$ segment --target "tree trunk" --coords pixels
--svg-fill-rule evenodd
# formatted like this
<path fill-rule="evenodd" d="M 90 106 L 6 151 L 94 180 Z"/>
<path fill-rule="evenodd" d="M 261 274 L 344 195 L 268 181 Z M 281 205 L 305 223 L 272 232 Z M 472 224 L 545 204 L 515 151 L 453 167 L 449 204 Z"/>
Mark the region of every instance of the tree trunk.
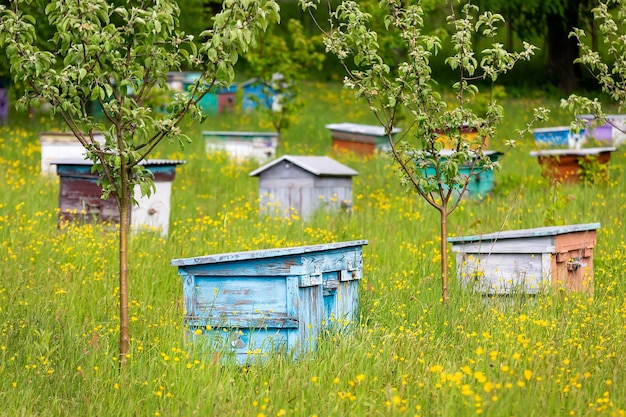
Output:
<path fill-rule="evenodd" d="M 448 216 L 446 205 L 440 208 L 440 230 L 441 244 L 440 248 L 441 256 L 441 272 L 442 294 L 442 301 L 445 305 L 449 301 L 448 282 L 449 281 L 447 259 L 447 214 Z"/>
<path fill-rule="evenodd" d="M 126 361 L 129 350 L 129 307 L 128 284 L 128 247 L 130 227 L 130 211 L 132 202 L 132 198 L 130 194 L 133 190 L 129 188 L 129 178 L 124 165 L 121 171 L 121 195 L 118 200 L 118 205 L 120 220 L 119 239 L 119 285 L 120 319 L 119 360 L 120 368 Z"/>
<path fill-rule="evenodd" d="M 579 26 L 579 0 L 568 0 L 562 14 L 547 14 L 546 19 L 548 29 L 547 33 L 548 65 L 548 70 L 551 78 L 560 91 L 567 94 L 572 93 L 578 86 L 580 75 L 580 69 L 573 61 L 579 57 L 579 49 L 575 38 L 570 38 L 569 35 L 573 28 Z"/>

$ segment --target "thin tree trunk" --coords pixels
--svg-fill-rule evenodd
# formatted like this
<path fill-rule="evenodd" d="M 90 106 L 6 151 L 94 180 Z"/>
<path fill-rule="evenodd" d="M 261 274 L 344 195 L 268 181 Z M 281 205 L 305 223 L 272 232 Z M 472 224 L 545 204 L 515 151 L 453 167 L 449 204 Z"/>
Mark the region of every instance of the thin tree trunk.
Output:
<path fill-rule="evenodd" d="M 128 284 L 128 249 L 130 222 L 130 205 L 132 201 L 130 194 L 129 181 L 128 174 L 123 166 L 121 172 L 121 195 L 119 201 L 120 229 L 119 230 L 119 273 L 120 319 L 119 358 L 120 368 L 126 361 L 127 355 L 129 351 L 129 307 Z"/>
<path fill-rule="evenodd" d="M 446 205 L 440 208 L 440 228 L 441 244 L 440 248 L 441 256 L 441 267 L 442 297 L 442 301 L 445 305 L 449 300 L 448 283 L 448 278 L 447 251 L 447 214 L 448 216 Z"/>

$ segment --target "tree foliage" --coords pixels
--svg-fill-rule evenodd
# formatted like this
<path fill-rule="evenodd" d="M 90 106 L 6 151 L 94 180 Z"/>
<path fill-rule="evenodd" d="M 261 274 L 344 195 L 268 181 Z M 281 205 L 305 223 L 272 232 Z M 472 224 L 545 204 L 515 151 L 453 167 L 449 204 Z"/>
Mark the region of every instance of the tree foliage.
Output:
<path fill-rule="evenodd" d="M 511 29 L 522 38 L 527 38 L 537 36 L 544 41 L 547 59 L 547 71 L 550 76 L 549 81 L 555 85 L 562 91 L 569 93 L 578 87 L 581 76 L 579 69 L 575 64 L 575 59 L 579 57 L 579 50 L 576 42 L 568 38 L 569 32 L 575 27 L 593 27 L 593 22 L 588 17 L 592 8 L 596 2 L 591 0 L 482 0 L 481 4 L 486 8 L 497 11 L 508 18 Z"/>
<path fill-rule="evenodd" d="M 626 110 L 626 34 L 623 30 L 626 26 L 626 0 L 601 0 L 593 10 L 594 20 L 597 26 L 602 44 L 606 51 L 603 55 L 592 43 L 588 41 L 589 35 L 583 28 L 575 28 L 570 35 L 578 44 L 581 50 L 581 57 L 575 61 L 584 66 L 597 81 L 602 91 L 611 97 L 617 104 L 620 113 Z M 602 105 L 598 99 L 590 99 L 581 95 L 571 94 L 566 100 L 562 100 L 561 106 L 571 111 L 577 116 L 584 114 L 594 115 L 596 119 L 595 123 L 604 124 L 607 120 Z M 586 127 L 581 119 L 574 122 L 572 128 L 579 129 Z M 623 129 L 622 125 L 613 125 L 617 129 Z"/>
<path fill-rule="evenodd" d="M 442 298 L 448 300 L 447 244 L 447 218 L 455 209 L 466 192 L 473 177 L 486 170 L 496 169 L 498 164 L 484 153 L 487 138 L 495 136 L 495 130 L 503 116 L 503 110 L 492 94 L 484 115 L 479 115 L 471 108 L 479 90 L 477 82 L 495 83 L 500 75 L 512 69 L 518 61 L 530 59 L 536 48 L 526 42 L 520 52 L 509 52 L 497 41 L 498 29 L 504 21 L 503 16 L 487 11 L 481 12 L 478 7 L 466 2 L 457 10 L 451 1 L 448 21 L 452 28 L 452 52 L 446 59 L 447 65 L 459 75 L 452 87 L 455 93 L 455 102 L 446 102 L 442 97 L 439 87 L 433 78 L 431 59 L 442 50 L 442 39 L 435 34 L 424 33 L 425 13 L 419 1 L 406 4 L 391 0 L 384 0 L 379 3 L 386 38 L 395 37 L 399 43 L 399 49 L 403 51 L 395 68 L 390 67 L 385 58 L 386 51 L 380 46 L 380 33 L 372 29 L 372 15 L 363 11 L 357 2 L 346 0 L 331 15 L 330 30 L 325 33 L 325 47 L 341 61 L 347 75 L 343 83 L 363 100 L 387 133 L 393 159 L 401 182 L 424 199 L 440 213 L 441 241 Z M 404 136 L 397 140 L 391 133 L 401 112 L 407 115 L 409 126 Z M 466 125 L 478 128 L 477 140 L 462 136 L 462 128 Z M 489 41 L 489 47 L 479 51 L 474 51 L 474 39 L 478 35 Z M 442 152 L 441 132 L 452 139 L 453 146 L 446 152 Z M 313 0 L 300 0 L 304 9 L 316 8 L 317 3 Z M 462 168 L 469 168 L 470 175 L 462 175 Z"/>
<path fill-rule="evenodd" d="M 0 47 L 5 48 L 12 78 L 26 86 L 18 105 L 23 107 L 37 106 L 42 102 L 50 103 L 53 113 L 61 118 L 85 148 L 99 175 L 104 197 L 113 196 L 117 202 L 120 218 L 120 360 L 124 362 L 128 348 L 128 251 L 129 213 L 136 187 L 140 188 L 142 195 L 149 195 L 153 187 L 151 175 L 141 163 L 162 140 L 185 142 L 189 140 L 182 132 L 179 125 L 187 114 L 194 119 L 202 119 L 202 114 L 197 104 L 213 87 L 230 85 L 234 79 L 234 67 L 240 55 L 255 46 L 260 35 L 270 22 L 279 20 L 278 5 L 270 0 L 224 0 L 224 11 L 214 17 L 212 27 L 203 31 L 197 41 L 179 30 L 179 8 L 176 2 L 168 0 L 143 1 L 138 5 L 132 0 L 107 1 L 103 0 L 56 0 L 52 1 L 14 0 L 9 7 L 0 6 Z M 174 95 L 168 105 L 166 114 L 158 116 L 144 103 L 156 88 L 166 89 L 166 73 L 184 68 L 197 68 L 201 75 L 189 91 Z M 93 101 L 103 111 L 103 119 L 94 118 L 90 109 Z M 95 140 L 96 131 L 105 135 L 104 145 Z M 27 10 L 39 10 L 37 17 L 27 14 Z"/>
<path fill-rule="evenodd" d="M 280 135 L 283 129 L 288 127 L 290 119 L 302 106 L 300 95 L 300 83 L 315 71 L 320 69 L 326 56 L 320 51 L 322 43 L 320 36 L 311 36 L 305 33 L 302 23 L 294 19 L 290 19 L 287 23 L 286 32 L 281 33 L 279 24 L 273 25 L 262 37 L 259 47 L 246 55 L 245 60 L 249 63 L 250 73 L 262 87 L 263 98 L 253 97 L 259 104 L 258 110 L 271 120 L 276 132 Z"/>

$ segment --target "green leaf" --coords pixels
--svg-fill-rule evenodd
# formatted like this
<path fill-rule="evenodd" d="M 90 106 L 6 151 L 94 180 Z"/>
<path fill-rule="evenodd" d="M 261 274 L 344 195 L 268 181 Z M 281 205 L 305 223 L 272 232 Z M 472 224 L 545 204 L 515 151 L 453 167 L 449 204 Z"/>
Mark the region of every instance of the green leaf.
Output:
<path fill-rule="evenodd" d="M 90 95 L 90 99 L 93 101 L 97 100 L 101 95 L 102 91 L 102 88 L 99 86 L 95 86 L 92 90 Z"/>

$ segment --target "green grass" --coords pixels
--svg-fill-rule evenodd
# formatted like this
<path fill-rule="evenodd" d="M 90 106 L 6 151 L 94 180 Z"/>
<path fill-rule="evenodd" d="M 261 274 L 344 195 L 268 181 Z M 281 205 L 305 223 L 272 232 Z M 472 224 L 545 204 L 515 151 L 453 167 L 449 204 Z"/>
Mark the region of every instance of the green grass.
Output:
<path fill-rule="evenodd" d="M 138 234 L 132 239 L 131 300 L 131 353 L 126 370 L 119 374 L 116 361 L 118 336 L 117 236 L 93 225 L 57 230 L 58 179 L 39 176 L 38 131 L 52 129 L 55 123 L 40 115 L 0 129 L 0 269 L 0 415 L 13 416 L 128 416 L 289 416 L 492 415 L 497 416 L 624 415 L 626 392 L 623 353 L 626 349 L 626 286 L 623 279 L 626 262 L 626 229 L 622 220 L 626 202 L 624 149 L 614 153 L 606 184 L 552 187 L 542 176 L 537 162 L 527 154 L 534 147 L 530 135 L 503 159 L 493 194 L 481 202 L 466 200 L 450 218 L 450 232 L 455 235 L 473 234 L 553 224 L 601 222 L 595 256 L 595 295 L 559 294 L 501 300 L 483 299 L 452 283 L 450 304 L 440 305 L 438 219 L 435 211 L 400 186 L 385 156 L 364 159 L 332 151 L 325 124 L 344 121 L 373 123 L 366 109 L 334 84 L 312 84 L 307 87 L 307 106 L 284 136 L 278 153 L 330 155 L 361 173 L 353 181 L 354 213 L 350 216 L 319 213 L 309 222 L 258 217 L 257 180 L 247 175 L 259 165 L 253 162 L 237 164 L 219 154 L 205 155 L 201 130 L 270 130 L 268 125 L 251 114 L 236 114 L 211 118 L 202 125 L 187 127 L 194 142 L 182 150 L 175 145 L 163 145 L 155 156 L 187 160 L 174 181 L 170 233 L 167 239 L 151 233 Z M 324 333 L 315 353 L 295 362 L 284 356 L 270 356 L 265 364 L 242 368 L 222 362 L 189 346 L 184 339 L 182 284 L 170 259 L 225 252 L 366 238 L 364 276 L 360 284 L 360 321 L 350 334 Z M 534 98 L 506 100 L 506 119 L 491 148 L 497 149 L 531 118 L 531 107 L 542 103 L 557 110 L 557 103 Z M 551 125 L 567 124 L 567 115 L 555 111 Z"/>

